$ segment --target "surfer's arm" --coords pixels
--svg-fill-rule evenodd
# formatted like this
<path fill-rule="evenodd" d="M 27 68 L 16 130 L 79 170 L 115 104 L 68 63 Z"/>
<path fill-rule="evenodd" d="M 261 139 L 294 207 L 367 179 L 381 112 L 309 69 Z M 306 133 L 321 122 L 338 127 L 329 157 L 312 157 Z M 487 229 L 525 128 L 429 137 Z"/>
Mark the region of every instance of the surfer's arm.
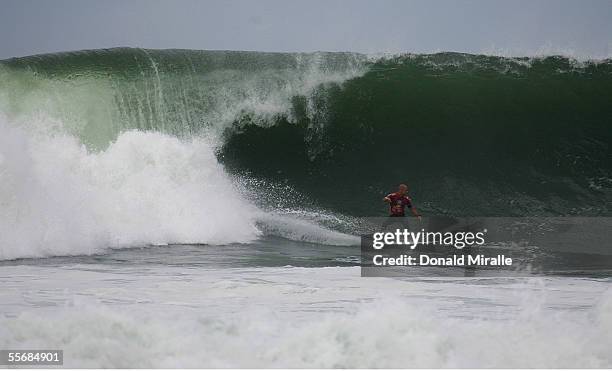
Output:
<path fill-rule="evenodd" d="M 391 202 L 391 198 L 390 200 L 389 196 L 387 196 L 383 198 L 383 202 L 389 203 Z"/>
<path fill-rule="evenodd" d="M 420 215 L 415 207 L 411 206 L 410 209 L 413 215 L 419 219 L 420 221 L 421 219 L 421 215 Z"/>

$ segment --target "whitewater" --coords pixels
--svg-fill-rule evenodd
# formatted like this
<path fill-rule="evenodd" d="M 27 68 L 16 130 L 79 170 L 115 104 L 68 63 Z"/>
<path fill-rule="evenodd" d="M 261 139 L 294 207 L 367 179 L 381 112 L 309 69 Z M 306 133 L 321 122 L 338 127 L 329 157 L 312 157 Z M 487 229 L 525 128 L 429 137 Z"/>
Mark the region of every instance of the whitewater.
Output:
<path fill-rule="evenodd" d="M 609 281 L 567 278 L 497 279 L 414 279 L 403 281 L 386 278 L 359 278 L 358 267 L 331 267 L 309 268 L 290 267 L 208 268 L 199 263 L 164 264 L 171 251 L 158 251 L 158 258 L 143 258 L 141 251 L 130 256 L 118 255 L 102 258 L 100 262 L 59 261 L 55 263 L 2 267 L 3 288 L 1 295 L 3 316 L 0 320 L 0 345 L 10 349 L 51 348 L 64 349 L 65 365 L 69 367 L 145 367 L 162 368 L 185 367 L 353 367 L 357 368 L 400 367 L 426 368 L 431 367 L 611 367 L 612 294 Z"/>
<path fill-rule="evenodd" d="M 171 50 L 115 49 L 52 54 L 0 61 L 0 349 L 63 349 L 65 367 L 370 367 L 612 367 L 612 289 L 609 269 L 570 274 L 513 278 L 441 278 L 430 272 L 412 278 L 360 278 L 358 226 L 362 217 L 384 215 L 380 196 L 407 174 L 387 159 L 410 159 L 411 183 L 419 209 L 427 215 L 490 214 L 609 216 L 612 193 L 610 150 L 610 60 L 577 62 L 562 57 L 506 58 L 453 53 L 376 57 L 350 53 L 274 53 Z M 587 262 L 609 259 L 605 248 L 577 252 Z M 388 146 L 390 133 L 416 138 L 409 146 Z"/>

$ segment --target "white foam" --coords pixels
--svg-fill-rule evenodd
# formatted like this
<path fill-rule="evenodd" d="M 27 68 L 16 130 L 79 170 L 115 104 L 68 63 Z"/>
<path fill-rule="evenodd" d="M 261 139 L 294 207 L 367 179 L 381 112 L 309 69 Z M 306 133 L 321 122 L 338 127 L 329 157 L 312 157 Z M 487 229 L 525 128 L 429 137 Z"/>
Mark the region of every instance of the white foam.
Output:
<path fill-rule="evenodd" d="M 0 318 L 0 346 L 10 349 L 57 348 L 65 350 L 65 365 L 69 367 L 152 367 L 157 368 L 200 367 L 431 368 L 446 367 L 525 368 L 612 367 L 612 318 L 611 314 L 612 292 L 607 282 L 566 278 L 499 280 L 417 280 L 403 281 L 381 278 L 359 279 L 359 268 L 261 268 L 209 270 L 166 267 L 127 275 L 124 269 L 105 272 L 76 266 L 66 269 L 43 267 L 9 267 L 13 291 L 1 293 L 3 303 L 21 303 L 15 318 Z M 29 277 L 47 277 L 33 289 Z"/>
<path fill-rule="evenodd" d="M 184 141 L 159 133 L 130 131 L 120 134 L 117 140 L 101 153 L 91 153 L 73 137 L 63 134 L 39 135 L 8 125 L 4 119 L 0 124 L 0 259 L 72 254 L 88 254 L 100 252 L 105 248 L 178 242 L 191 242 L 215 244 L 252 241 L 260 234 L 253 221 L 257 209 L 239 195 L 217 161 L 211 145 L 203 138 Z"/>
<path fill-rule="evenodd" d="M 0 118 L 0 260 L 30 257 L 93 254 L 112 248 L 180 243 L 219 244 L 251 242 L 261 235 L 257 223 L 268 233 L 295 240 L 339 245 L 358 244 L 355 237 L 339 233 L 294 216 L 262 212 L 242 196 L 215 157 L 213 144 L 202 138 L 182 140 L 161 133 L 132 131 L 124 132 L 106 149 L 97 153 L 90 152 L 75 138 L 67 134 L 42 132 L 10 125 L 5 118 Z M 39 122 L 29 127 L 45 128 L 55 123 Z"/>

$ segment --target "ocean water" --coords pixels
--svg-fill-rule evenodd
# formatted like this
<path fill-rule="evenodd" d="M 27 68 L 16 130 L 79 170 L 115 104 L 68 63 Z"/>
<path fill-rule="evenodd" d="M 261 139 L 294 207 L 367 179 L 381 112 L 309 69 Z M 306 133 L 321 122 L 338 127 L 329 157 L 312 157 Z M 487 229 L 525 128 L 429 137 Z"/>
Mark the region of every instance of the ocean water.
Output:
<path fill-rule="evenodd" d="M 609 217 L 612 203 L 612 66 L 610 61 L 577 61 L 562 57 L 510 58 L 449 53 L 376 57 L 347 53 L 278 53 L 115 49 L 52 54 L 0 61 L 0 349 L 63 349 L 65 366 L 80 367 L 612 367 L 612 269 L 589 270 L 593 262 L 608 262 L 612 253 L 600 245 L 573 252 L 585 262 L 579 272 L 518 277 L 439 277 L 433 272 L 405 278 L 360 277 L 359 224 L 366 217 L 385 215 L 380 199 L 399 182 L 409 182 L 416 206 L 427 216 L 556 216 Z M 564 272 L 564 260 L 559 258 L 555 271 Z"/>
<path fill-rule="evenodd" d="M 276 255 L 296 254 L 297 246 L 285 253 L 280 241 L 266 241 L 253 246 L 175 246 L 122 250 L 99 256 L 49 259 L 2 264 L 2 315 L 0 332 L 3 347 L 11 349 L 63 348 L 65 365 L 72 367 L 455 367 L 609 367 L 611 363 L 612 291 L 609 279 L 596 279 L 563 277 L 466 279 L 416 278 L 407 279 L 361 278 L 359 268 L 328 260 L 328 266 L 322 266 L 325 257 L 336 255 L 330 251 L 314 254 L 320 248 L 276 260 L 302 261 L 311 266 L 274 266 Z M 271 250 L 275 253 L 253 253 L 250 249 Z"/>

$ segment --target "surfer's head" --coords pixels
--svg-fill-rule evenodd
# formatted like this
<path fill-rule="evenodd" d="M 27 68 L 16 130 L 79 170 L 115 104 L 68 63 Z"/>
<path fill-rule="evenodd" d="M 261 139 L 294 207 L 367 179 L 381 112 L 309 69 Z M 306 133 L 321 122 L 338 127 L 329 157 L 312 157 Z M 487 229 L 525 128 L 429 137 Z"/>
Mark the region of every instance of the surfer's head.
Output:
<path fill-rule="evenodd" d="M 405 184 L 400 184 L 398 187 L 398 191 L 397 193 L 401 195 L 405 195 L 406 194 L 408 190 L 408 186 Z"/>

